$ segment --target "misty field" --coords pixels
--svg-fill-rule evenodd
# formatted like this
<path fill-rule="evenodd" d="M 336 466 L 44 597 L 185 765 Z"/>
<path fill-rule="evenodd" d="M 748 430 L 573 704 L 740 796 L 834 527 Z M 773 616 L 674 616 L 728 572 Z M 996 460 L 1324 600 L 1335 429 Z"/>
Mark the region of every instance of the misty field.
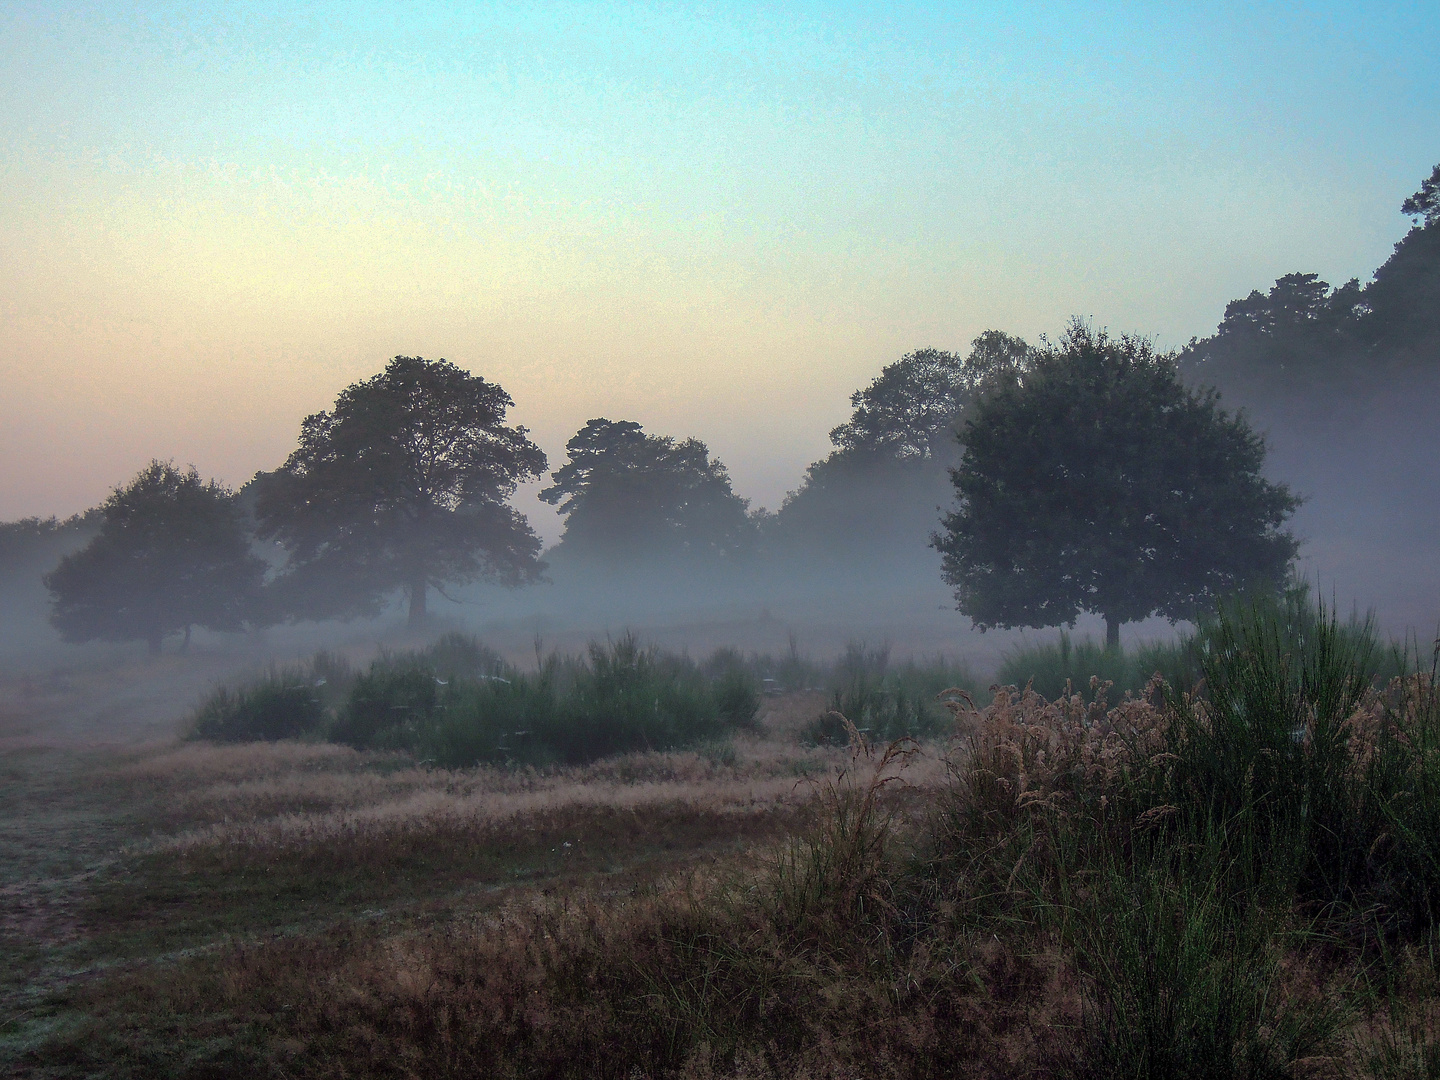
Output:
<path fill-rule="evenodd" d="M 13 745 L 3 772 L 3 1001 L 0 1062 L 18 1076 L 586 1076 L 643 1077 L 1194 1076 L 1433 1077 L 1440 1068 L 1440 990 L 1433 965 L 1440 887 L 1440 706 L 1431 659 L 1384 654 L 1366 625 L 1341 623 L 1305 603 L 1235 610 L 1183 645 L 1124 660 L 1130 670 L 1191 664 L 1199 680 L 1183 691 L 1155 676 L 1135 691 L 1090 679 L 1053 698 L 1019 685 L 932 695 L 949 722 L 921 739 L 869 740 L 835 706 L 878 716 L 855 673 L 878 656 L 855 648 L 830 670 L 802 673 L 822 688 L 771 686 L 748 723 L 684 749 L 625 752 L 585 762 L 444 767 L 401 750 L 361 749 L 322 739 L 219 743 L 195 738 L 119 748 Z M 1064 643 L 1007 660 L 1043 677 L 1097 655 Z M 891 705 L 922 668 L 895 664 L 885 684 Z M 455 649 L 377 660 L 381 674 Z"/>

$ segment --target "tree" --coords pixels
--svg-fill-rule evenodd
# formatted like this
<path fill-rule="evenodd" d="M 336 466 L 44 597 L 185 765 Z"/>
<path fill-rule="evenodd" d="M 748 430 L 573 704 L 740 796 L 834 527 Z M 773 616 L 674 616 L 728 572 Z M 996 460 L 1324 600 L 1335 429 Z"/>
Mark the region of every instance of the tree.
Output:
<path fill-rule="evenodd" d="M 377 613 L 384 598 L 399 588 L 408 592 L 410 624 L 424 621 L 428 589 L 486 578 L 516 585 L 537 579 L 543 567 L 538 558 L 540 544 L 527 520 L 507 503 L 520 481 L 539 476 L 547 464 L 544 453 L 528 439 L 525 427 L 504 425 L 506 411 L 514 403 L 502 388 L 443 360 L 396 356 L 380 374 L 342 390 L 332 410 L 307 417 L 300 428 L 299 446 L 279 470 L 261 483 L 255 509 L 259 535 L 280 541 L 289 559 L 275 586 L 289 616 L 338 617 Z"/>
<path fill-rule="evenodd" d="M 1419 219 L 1420 227 L 1427 227 L 1440 222 L 1440 164 L 1436 164 L 1429 179 L 1422 182 L 1420 189 L 1402 202 L 1401 213 Z"/>
<path fill-rule="evenodd" d="M 1351 403 L 1387 389 L 1387 383 L 1434 371 L 1440 335 L 1440 165 L 1402 205 L 1402 212 L 1416 219 L 1415 226 L 1395 244 L 1394 251 L 1364 288 L 1354 279 L 1333 289 L 1314 273 L 1291 273 L 1278 278 L 1267 294 L 1258 290 L 1229 303 L 1215 335 L 1190 342 L 1178 359 L 1183 372 L 1263 410 L 1278 401 L 1290 405 L 1316 398 L 1321 411 L 1332 411 L 1335 400 Z"/>
<path fill-rule="evenodd" d="M 1174 619 L 1193 616 L 1201 605 L 1241 586 L 1282 583 L 1299 545 L 1281 526 L 1300 502 L 1282 485 L 1268 483 L 1261 474 L 1266 445 L 1242 418 L 1220 409 L 1216 392 L 1191 390 L 1181 384 L 1173 355 L 1156 353 L 1145 339 L 1094 332 L 1077 319 L 1058 342 L 1039 351 L 1023 374 L 1015 373 L 983 398 L 965 427 L 963 456 L 952 476 L 958 503 L 932 541 L 942 554 L 944 579 L 954 588 L 957 605 L 980 627 L 1072 625 L 1080 611 L 1103 615 L 1108 647 L 1118 647 L 1120 624 L 1160 613 Z"/>
<path fill-rule="evenodd" d="M 1375 272 L 1374 281 L 1364 290 L 1368 309 L 1369 339 L 1382 350 L 1408 358 L 1412 373 L 1416 367 L 1435 373 L 1440 355 L 1440 164 L 1419 190 L 1405 201 L 1401 211 L 1419 220 L 1396 245 L 1390 258 Z"/>
<path fill-rule="evenodd" d="M 947 449 L 946 436 L 963 399 L 965 384 L 964 364 L 960 357 L 947 351 L 930 348 L 914 351 L 885 367 L 869 386 L 850 395 L 854 410 L 850 420 L 829 432 L 838 456 L 885 456 L 900 461 L 916 460 L 932 457 L 937 449 Z"/>
<path fill-rule="evenodd" d="M 926 535 L 934 528 L 936 506 L 947 498 L 947 469 L 958 460 L 957 428 L 974 399 L 998 374 L 1023 365 L 1030 349 L 1023 340 L 993 329 L 976 337 L 967 356 L 931 348 L 916 350 L 887 365 L 868 386 L 851 394 L 852 418 L 830 431 L 833 453 L 808 467 L 801 488 L 787 496 L 776 523 L 792 544 L 810 554 L 820 548 L 843 549 L 851 556 L 873 556 L 877 547 L 909 549 L 923 555 Z"/>
<path fill-rule="evenodd" d="M 949 455 L 953 447 L 956 425 L 977 388 L 997 373 L 1023 363 L 1029 348 L 1023 340 L 993 329 L 975 337 L 967 357 L 931 348 L 917 350 L 888 365 L 869 386 L 850 395 L 854 411 L 850 420 L 829 432 L 837 458 L 883 458 L 896 462 L 928 460 Z"/>
<path fill-rule="evenodd" d="M 620 563 L 660 555 L 706 560 L 729 557 L 743 548 L 751 530 L 746 500 L 734 494 L 726 467 L 711 457 L 705 443 L 693 438 L 682 440 L 645 434 L 639 423 L 598 418 L 590 420 L 567 444 L 568 463 L 552 473 L 552 485 L 540 491 L 539 498 L 555 506 L 566 521 L 561 549 L 570 554 Z"/>
<path fill-rule="evenodd" d="M 252 611 L 265 571 L 264 563 L 253 555 L 232 493 L 214 481 L 202 482 L 193 467 L 183 472 L 170 463 L 154 461 L 126 486 L 116 489 L 99 510 L 103 519 L 97 534 L 85 547 L 64 557 L 44 581 L 52 597 L 51 621 L 66 642 L 146 640 L 151 654 L 159 653 L 164 636 L 183 631 L 187 645 L 192 625 L 221 631 L 240 630 Z"/>

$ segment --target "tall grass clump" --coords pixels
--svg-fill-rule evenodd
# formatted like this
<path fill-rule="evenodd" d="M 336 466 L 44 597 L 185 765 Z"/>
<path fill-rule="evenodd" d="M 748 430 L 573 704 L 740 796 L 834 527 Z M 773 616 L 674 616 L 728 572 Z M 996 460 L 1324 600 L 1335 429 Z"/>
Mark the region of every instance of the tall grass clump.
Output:
<path fill-rule="evenodd" d="M 1179 873 L 1167 845 L 1146 845 L 1129 864 L 1100 861 L 1075 906 L 1066 937 L 1083 984 L 1085 1003 L 1081 1040 L 1068 1071 L 1083 1077 L 1248 1078 L 1293 1078 L 1297 1062 L 1323 1054 L 1334 1045 L 1342 1016 L 1332 1004 L 1285 993 L 1283 967 L 1287 941 L 1283 919 L 1254 905 L 1237 911 L 1226 888 L 1226 875 L 1212 867 L 1209 873 Z"/>
<path fill-rule="evenodd" d="M 1144 691 L 1110 704 L 1115 687 L 1092 675 L 1086 690 L 1050 699 L 1034 688 L 998 687 L 988 707 L 957 699 L 952 705 L 970 739 L 952 763 L 952 784 L 931 821 L 929 874 L 971 931 L 1024 932 L 1062 945 L 1078 978 L 1085 1005 L 1082 1043 L 1063 1071 L 1085 1076 L 1292 1076 L 1297 1062 L 1334 1051 L 1345 1010 L 1295 982 L 1311 938 L 1365 950 L 1399 936 L 1433 935 L 1440 892 L 1440 642 L 1426 671 L 1410 660 L 1407 672 L 1383 682 L 1373 623 L 1339 618 L 1323 604 L 1298 594 L 1228 604 L 1200 625 L 1190 646 L 1198 678 L 1186 689 L 1153 677 Z"/>
<path fill-rule="evenodd" d="M 191 737 L 219 742 L 267 741 L 319 737 L 334 705 L 347 694 L 354 676 L 344 658 L 322 651 L 305 664 L 273 667 L 257 678 L 237 686 L 219 686 L 202 701 L 191 720 Z"/>
<path fill-rule="evenodd" d="M 905 738 L 927 738 L 947 731 L 951 719 L 938 695 L 955 686 L 973 687 L 974 681 L 967 667 L 939 656 L 929 661 L 910 660 L 902 664 L 891 664 L 889 645 L 874 647 L 851 642 L 836 663 L 827 681 L 830 697 L 829 708 L 806 727 L 804 737 L 814 744 L 844 746 L 850 741 L 847 724 L 872 741 L 882 744 Z"/>
<path fill-rule="evenodd" d="M 1391 677 L 1382 693 L 1373 696 L 1350 722 L 1354 773 L 1363 785 L 1363 799 L 1357 815 L 1363 820 L 1359 840 L 1372 837 L 1362 859 L 1352 851 L 1348 868 L 1352 880 L 1362 882 L 1383 911 L 1410 928 L 1434 928 L 1440 917 L 1440 641 L 1438 637 L 1428 666 L 1413 665 L 1407 673 Z"/>
<path fill-rule="evenodd" d="M 1199 678 L 1191 637 L 1184 637 L 1173 643 L 1148 643 L 1132 650 L 1110 649 L 1088 637 L 1077 640 L 1062 629 L 1056 642 L 1030 645 L 1012 651 L 1003 660 L 996 680 L 1003 685 L 1030 686 L 1043 696 L 1053 700 L 1067 693 L 1067 686 L 1079 688 L 1083 696 L 1093 676 L 1101 684 L 1109 684 L 1118 692 L 1139 693 L 1156 673 L 1175 687 L 1188 688 Z"/>
<path fill-rule="evenodd" d="M 592 643 L 583 659 L 550 654 L 535 673 L 506 669 L 506 674 L 485 674 L 442 680 L 419 658 L 382 676 L 387 694 L 377 694 L 363 714 L 368 718 L 394 717 L 388 732 L 370 734 L 370 744 L 407 749 L 442 766 L 462 766 L 483 763 L 571 764 L 635 750 L 663 750 L 717 739 L 752 721 L 760 694 L 744 671 L 722 661 L 712 679 L 691 658 L 641 646 L 632 634 L 604 643 Z"/>
<path fill-rule="evenodd" d="M 1192 840 L 1223 829 L 1246 883 L 1293 883 L 1318 901 L 1341 900 L 1361 892 L 1375 825 L 1363 811 L 1367 786 L 1357 769 L 1360 706 L 1374 691 L 1378 647 L 1372 621 L 1341 623 L 1335 613 L 1294 591 L 1280 599 L 1250 600 L 1225 607 L 1201 628 L 1196 643 L 1204 689 L 1201 695 L 1170 694 L 1168 703 L 1174 718 L 1170 746 L 1177 759 L 1169 779 L 1170 795 L 1183 809 L 1184 829 Z"/>

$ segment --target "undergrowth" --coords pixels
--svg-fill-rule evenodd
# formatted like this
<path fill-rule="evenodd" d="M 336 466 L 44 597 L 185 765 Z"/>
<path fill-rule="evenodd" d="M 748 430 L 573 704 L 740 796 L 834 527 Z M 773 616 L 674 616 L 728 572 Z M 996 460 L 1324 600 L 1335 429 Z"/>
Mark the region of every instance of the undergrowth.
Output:
<path fill-rule="evenodd" d="M 835 773 L 813 779 L 804 827 L 741 870 L 702 872 L 620 900 L 581 895 L 516 905 L 502 917 L 412 938 L 311 940 L 231 952 L 190 970 L 192 999 L 248 1015 L 276 1068 L 302 1075 L 700 1076 L 929 1076 L 1172 1077 L 1431 1076 L 1438 1059 L 1435 948 L 1440 923 L 1440 643 L 1423 665 L 1412 651 L 1396 671 L 1367 622 L 1341 619 L 1304 596 L 1230 604 L 1185 644 L 1190 676 L 1178 684 L 1154 674 L 1135 692 L 1095 676 L 1053 697 L 1028 684 L 999 686 L 981 703 L 965 684 L 939 688 L 924 704 L 948 710 L 954 730 L 945 783 L 919 800 L 905 780 L 917 743 L 875 736 L 879 703 L 898 714 L 910 691 L 877 650 L 851 650 L 850 682 L 836 684 L 833 710 L 851 752 Z M 573 689 L 575 705 L 622 718 L 614 731 L 675 738 L 660 716 L 706 722 L 694 702 L 737 657 L 720 657 L 714 671 L 624 643 L 533 675 Z M 465 691 L 486 703 L 472 706 L 432 679 L 402 703 L 413 713 L 389 730 L 442 731 L 450 713 L 474 718 L 513 702 L 506 724 L 537 723 L 523 708 L 540 686 L 472 677 Z M 111 994 L 174 994 L 143 973 L 105 984 Z M 597 754 L 612 733 L 576 751 Z M 662 709 L 656 686 L 676 687 Z"/>
<path fill-rule="evenodd" d="M 684 656 L 641 646 L 632 635 L 591 645 L 585 657 L 545 656 L 534 671 L 521 671 L 472 638 L 450 633 L 425 650 L 385 654 L 358 673 L 331 655 L 320 653 L 307 665 L 273 670 L 250 684 L 217 688 L 198 708 L 191 728 L 195 737 L 226 741 L 302 738 L 326 739 L 359 749 L 403 750 L 436 765 L 577 763 L 629 751 L 660 750 L 712 742 L 752 724 L 761 699 L 760 684 L 747 667 L 721 652 L 703 666 Z"/>

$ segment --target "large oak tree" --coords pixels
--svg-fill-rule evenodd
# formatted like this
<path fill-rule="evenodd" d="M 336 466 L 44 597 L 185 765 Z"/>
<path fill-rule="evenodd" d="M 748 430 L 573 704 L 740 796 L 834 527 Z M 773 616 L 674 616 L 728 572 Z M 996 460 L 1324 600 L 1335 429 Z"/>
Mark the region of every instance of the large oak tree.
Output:
<path fill-rule="evenodd" d="M 1158 614 L 1186 618 L 1217 596 L 1249 585 L 1282 583 L 1298 548 L 1297 540 L 1281 526 L 1299 502 L 1286 488 L 1263 479 L 1264 441 L 1242 418 L 1220 409 L 1216 393 L 1189 389 L 1180 382 L 1174 358 L 1136 337 L 1113 338 L 1075 321 L 1059 342 L 1037 351 L 1022 372 L 1019 368 L 981 397 L 965 425 L 963 457 L 952 475 L 959 504 L 934 538 L 961 611 L 981 627 L 1070 625 L 1081 611 L 1104 616 L 1109 647 L 1118 646 L 1120 624 Z"/>
<path fill-rule="evenodd" d="M 259 536 L 277 539 L 288 551 L 287 565 L 274 587 L 286 615 L 306 617 L 340 617 L 376 613 L 386 597 L 401 588 L 408 593 L 410 623 L 424 620 L 428 590 L 485 578 L 515 585 L 536 579 L 541 570 L 539 541 L 525 517 L 508 504 L 519 482 L 539 476 L 547 465 L 544 453 L 528 439 L 526 428 L 503 423 L 512 401 L 502 388 L 443 360 L 396 356 L 381 373 L 344 389 L 332 409 L 304 419 L 297 448 L 278 471 L 263 479 L 255 507 Z"/>

